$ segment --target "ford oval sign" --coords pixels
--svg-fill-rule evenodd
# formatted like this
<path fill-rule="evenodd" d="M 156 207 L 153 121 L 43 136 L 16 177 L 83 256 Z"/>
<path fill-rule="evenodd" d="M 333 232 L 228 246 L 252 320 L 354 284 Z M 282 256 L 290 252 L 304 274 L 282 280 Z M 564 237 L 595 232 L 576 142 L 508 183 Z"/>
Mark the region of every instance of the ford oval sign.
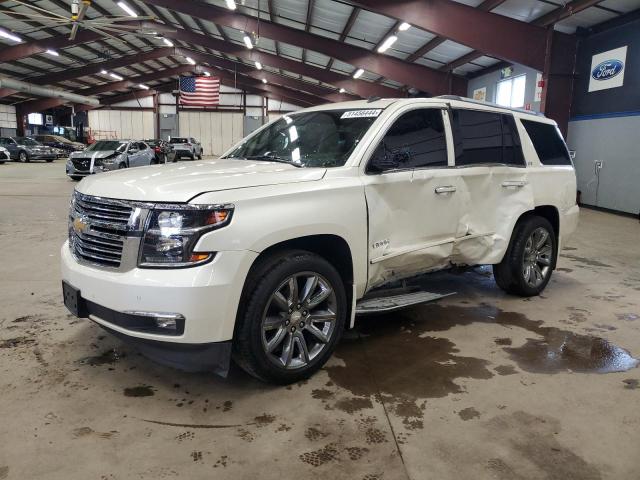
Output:
<path fill-rule="evenodd" d="M 591 74 L 593 79 L 598 81 L 602 81 L 610 79 L 616 76 L 622 72 L 624 68 L 624 64 L 622 61 L 613 59 L 615 60 L 609 60 L 599 63 L 593 70 Z"/>

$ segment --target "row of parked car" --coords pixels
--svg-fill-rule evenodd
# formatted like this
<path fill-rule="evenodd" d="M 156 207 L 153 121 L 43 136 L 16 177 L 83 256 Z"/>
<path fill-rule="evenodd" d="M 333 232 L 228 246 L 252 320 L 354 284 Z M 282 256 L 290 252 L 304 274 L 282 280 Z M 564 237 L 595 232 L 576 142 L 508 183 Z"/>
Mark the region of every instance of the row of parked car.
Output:
<path fill-rule="evenodd" d="M 0 137 L 0 164 L 11 159 L 25 163 L 34 160 L 43 160 L 50 163 L 58 158 L 68 158 L 66 169 L 67 175 L 76 180 L 91 173 L 128 167 L 173 162 L 180 158 L 201 159 L 203 152 L 201 144 L 191 137 L 174 137 L 168 142 L 160 139 L 138 140 L 100 140 L 88 146 L 56 135 L 36 135 L 28 137 Z"/>

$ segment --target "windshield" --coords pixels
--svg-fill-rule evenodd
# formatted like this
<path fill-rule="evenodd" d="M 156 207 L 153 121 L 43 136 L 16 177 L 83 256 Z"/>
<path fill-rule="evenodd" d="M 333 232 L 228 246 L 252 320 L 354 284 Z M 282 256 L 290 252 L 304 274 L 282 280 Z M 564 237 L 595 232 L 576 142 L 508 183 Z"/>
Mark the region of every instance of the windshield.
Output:
<path fill-rule="evenodd" d="M 170 139 L 170 143 L 174 144 L 181 143 L 188 143 L 188 139 L 186 138 L 182 138 L 176 137 Z"/>
<path fill-rule="evenodd" d="M 309 112 L 284 116 L 244 142 L 225 157 L 246 159 L 284 162 L 301 167 L 338 167 L 344 165 L 352 152 L 371 125 L 381 113 L 381 109 L 370 109 L 368 110 L 336 110 Z"/>
<path fill-rule="evenodd" d="M 32 146 L 36 146 L 41 145 L 39 142 L 31 138 L 25 137 L 17 137 L 15 139 L 18 144 Z"/>
<path fill-rule="evenodd" d="M 63 137 L 59 136 L 52 136 L 55 141 L 67 144 L 71 144 L 72 142 L 69 140 Z"/>
<path fill-rule="evenodd" d="M 97 141 L 97 142 L 88 147 L 85 151 L 112 151 L 125 152 L 127 143 L 118 141 Z"/>

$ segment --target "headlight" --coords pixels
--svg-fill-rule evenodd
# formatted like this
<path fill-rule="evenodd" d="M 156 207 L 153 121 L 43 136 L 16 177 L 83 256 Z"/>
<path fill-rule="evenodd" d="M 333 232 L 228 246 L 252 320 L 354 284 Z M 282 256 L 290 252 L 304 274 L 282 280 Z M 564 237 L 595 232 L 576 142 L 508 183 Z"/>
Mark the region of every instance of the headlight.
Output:
<path fill-rule="evenodd" d="M 231 220 L 234 206 L 185 206 L 161 205 L 156 207 L 150 213 L 142 245 L 139 263 L 139 267 L 183 267 L 192 266 L 204 263 L 212 258 L 212 252 L 194 252 L 194 247 L 201 236 L 208 232 L 228 225 Z"/>

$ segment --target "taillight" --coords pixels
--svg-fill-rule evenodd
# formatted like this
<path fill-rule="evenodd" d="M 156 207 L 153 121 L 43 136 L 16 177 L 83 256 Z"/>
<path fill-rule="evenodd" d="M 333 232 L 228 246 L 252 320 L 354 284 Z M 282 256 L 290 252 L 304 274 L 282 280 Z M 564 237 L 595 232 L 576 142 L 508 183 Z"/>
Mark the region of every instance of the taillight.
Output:
<path fill-rule="evenodd" d="M 156 146 L 155 148 L 154 146 L 154 150 L 155 152 L 159 152 L 161 151 L 160 147 Z"/>

